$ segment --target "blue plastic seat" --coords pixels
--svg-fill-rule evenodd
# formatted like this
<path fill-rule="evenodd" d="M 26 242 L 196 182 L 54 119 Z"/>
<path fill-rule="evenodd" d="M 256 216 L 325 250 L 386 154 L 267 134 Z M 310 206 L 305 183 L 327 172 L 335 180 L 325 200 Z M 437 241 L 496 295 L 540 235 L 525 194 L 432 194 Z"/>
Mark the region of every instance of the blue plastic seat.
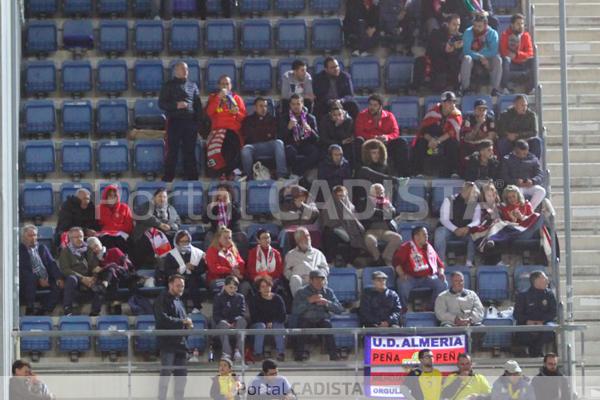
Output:
<path fill-rule="evenodd" d="M 500 37 L 503 32 L 510 27 L 511 23 L 510 22 L 512 16 L 510 15 L 497 15 L 496 13 L 495 17 L 498 21 L 498 36 Z M 518 4 L 516 0 L 498 0 L 498 3 L 511 3 Z M 494 8 L 496 8 L 496 1 L 494 4 Z M 516 9 L 519 6 L 515 6 Z"/>
<path fill-rule="evenodd" d="M 362 286 L 363 290 L 368 287 L 373 286 L 372 273 L 376 271 L 380 271 L 385 273 L 388 277 L 386 283 L 387 288 L 394 290 L 396 289 L 396 281 L 394 268 L 391 266 L 376 266 L 374 267 L 364 267 L 362 271 Z"/>
<path fill-rule="evenodd" d="M 273 84 L 272 79 L 272 70 L 271 61 L 268 59 L 247 59 L 243 61 L 241 69 L 241 80 L 242 90 L 246 92 L 269 92 L 272 88 Z"/>
<path fill-rule="evenodd" d="M 249 215 L 271 215 L 274 211 L 278 209 L 278 191 L 275 182 L 271 180 L 265 180 L 263 181 L 249 181 L 247 187 L 247 211 Z"/>
<path fill-rule="evenodd" d="M 174 20 L 171 26 L 171 34 L 169 44 L 170 51 L 173 53 L 196 53 L 200 50 L 201 44 L 201 33 L 200 26 L 196 20 Z"/>
<path fill-rule="evenodd" d="M 239 10 L 241 15 L 248 14 L 260 14 L 268 12 L 270 9 L 270 0 L 239 0 Z"/>
<path fill-rule="evenodd" d="M 126 14 L 128 9 L 128 0 L 97 0 L 97 4 L 98 12 L 101 16 L 122 16 Z"/>
<path fill-rule="evenodd" d="M 66 332 L 64 336 L 59 337 L 59 351 L 64 352 L 85 352 L 91 350 L 91 338 L 88 336 L 68 336 Z M 91 331 L 91 321 L 90 317 L 84 316 L 66 316 L 60 318 L 58 325 L 59 330 L 64 332 L 73 331 Z"/>
<path fill-rule="evenodd" d="M 77 174 L 83 174 L 92 170 L 92 148 L 90 140 L 64 140 L 62 143 L 62 170 L 64 173 Z"/>
<path fill-rule="evenodd" d="M 45 245 L 49 249 L 53 249 L 54 245 L 54 240 L 55 228 L 52 226 L 45 225 L 41 226 L 38 226 L 38 243 Z"/>
<path fill-rule="evenodd" d="M 419 221 L 401 222 L 398 226 L 398 230 L 402 238 L 404 243 L 413 239 L 411 233 L 413 229 L 419 226 L 423 226 L 426 227 L 430 235 L 433 233 L 427 221 L 421 220 L 423 221 Z"/>
<path fill-rule="evenodd" d="M 25 173 L 31 175 L 51 173 L 55 171 L 55 155 L 54 142 L 51 140 L 29 140 L 24 145 L 24 167 Z"/>
<path fill-rule="evenodd" d="M 354 99 L 357 105 L 358 105 L 359 111 L 363 111 L 363 110 L 367 109 L 368 105 L 368 97 L 370 96 L 355 96 Z"/>
<path fill-rule="evenodd" d="M 235 23 L 231 20 L 211 20 L 206 22 L 206 44 L 205 49 L 209 52 L 230 52 L 236 49 L 237 36 Z"/>
<path fill-rule="evenodd" d="M 20 330 L 25 332 L 30 331 L 53 331 L 53 324 L 52 317 L 40 316 L 22 316 L 20 319 Z M 20 339 L 21 352 L 46 352 L 52 350 L 52 339 L 48 336 L 36 336 L 34 337 L 24 337 Z"/>
<path fill-rule="evenodd" d="M 333 52 L 341 50 L 343 45 L 342 23 L 340 19 L 334 18 L 330 19 L 314 19 L 312 26 L 312 51 L 318 51 Z"/>
<path fill-rule="evenodd" d="M 120 54 L 126 52 L 128 49 L 128 43 L 129 29 L 126 21 L 121 20 L 117 21 L 110 20 L 100 21 L 99 30 L 99 50 L 105 53 L 113 53 Z"/>
<path fill-rule="evenodd" d="M 356 269 L 352 268 L 332 268 L 327 278 L 327 284 L 329 288 L 333 290 L 339 301 L 343 303 L 352 303 L 358 300 L 359 295 L 358 288 L 358 275 Z"/>
<path fill-rule="evenodd" d="M 202 352 L 205 350 L 208 341 L 206 335 L 200 335 L 196 336 L 189 336 L 187 340 L 188 348 Z M 205 317 L 199 313 L 194 314 L 190 314 L 189 316 L 193 323 L 193 330 L 199 330 L 208 329 L 208 323 Z"/>
<path fill-rule="evenodd" d="M 129 322 L 127 316 L 119 315 L 104 315 L 97 318 L 96 325 L 98 331 L 125 331 L 129 330 Z M 127 336 L 123 335 L 121 336 L 100 336 L 97 340 L 97 349 L 101 352 L 127 352 L 128 343 Z"/>
<path fill-rule="evenodd" d="M 195 181 L 178 181 L 173 184 L 172 189 L 171 198 L 170 196 L 171 203 L 181 218 L 201 219 L 203 211 L 204 199 L 204 190 L 201 182 Z"/>
<path fill-rule="evenodd" d="M 488 332 L 484 334 L 481 346 L 483 350 L 484 349 L 490 349 L 494 348 L 503 349 L 510 349 L 513 343 L 512 339 L 514 334 L 511 332 Z M 481 322 L 485 326 L 510 326 L 514 325 L 514 320 L 511 318 L 486 318 Z"/>
<path fill-rule="evenodd" d="M 325 57 L 323 56 L 319 56 L 314 58 L 313 65 L 313 70 L 315 75 L 321 72 L 324 68 L 324 63 Z M 345 71 L 345 66 L 342 59 L 342 56 L 334 56 L 334 57 L 338 62 L 341 71 Z"/>
<path fill-rule="evenodd" d="M 98 101 L 97 114 L 97 132 L 102 135 L 114 133 L 119 134 L 124 134 L 127 132 L 129 125 L 129 112 L 126 100 L 122 99 L 118 99 L 110 100 L 104 99 Z"/>
<path fill-rule="evenodd" d="M 134 124 L 139 129 L 164 129 L 166 120 L 164 113 L 158 106 L 158 99 L 154 98 L 152 99 L 145 98 L 141 99 L 136 99 L 134 106 Z"/>
<path fill-rule="evenodd" d="M 271 40 L 272 34 L 270 21 L 266 19 L 251 19 L 249 20 L 242 21 L 240 28 L 240 37 L 241 35 L 240 46 L 241 50 L 248 53 L 258 53 L 268 51 L 271 47 Z"/>
<path fill-rule="evenodd" d="M 409 327 L 436 327 L 439 325 L 438 321 L 434 312 L 407 312 L 404 316 L 404 326 Z"/>
<path fill-rule="evenodd" d="M 135 191 L 132 195 L 133 202 L 132 202 L 134 210 L 138 210 L 141 206 L 152 199 L 156 190 L 160 188 L 165 188 L 165 182 L 154 182 L 140 181 L 137 185 Z"/>
<path fill-rule="evenodd" d="M 420 123 L 420 109 L 419 98 L 414 96 L 407 96 L 403 97 L 397 97 L 390 100 L 389 105 L 390 110 L 395 117 L 400 129 L 407 129 L 414 130 L 418 128 Z"/>
<path fill-rule="evenodd" d="M 360 326 L 359 319 L 357 314 L 343 314 L 341 315 L 335 315 L 331 317 L 331 323 L 333 328 L 356 328 Z M 337 349 L 353 350 L 355 347 L 354 339 L 355 339 L 354 335 L 350 334 L 335 334 L 334 339 L 335 345 Z"/>
<path fill-rule="evenodd" d="M 128 90 L 128 70 L 126 60 L 102 60 L 98 63 L 97 84 L 97 90 L 104 93 L 111 94 L 117 94 Z"/>
<path fill-rule="evenodd" d="M 424 217 L 428 215 L 428 192 L 427 183 L 425 180 L 417 179 L 411 179 L 408 184 L 399 188 L 397 195 L 392 198 L 397 212 L 412 213 L 422 212 Z"/>
<path fill-rule="evenodd" d="M 277 49 L 282 52 L 302 52 L 306 50 L 308 46 L 308 30 L 306 22 L 304 19 L 281 19 L 278 23 Z"/>
<path fill-rule="evenodd" d="M 477 100 L 482 99 L 486 101 L 489 110 L 492 111 L 493 104 L 493 100 L 491 96 L 487 95 L 467 95 L 462 97 L 461 102 L 461 110 L 463 115 L 470 114 L 474 113 L 474 104 Z"/>
<path fill-rule="evenodd" d="M 156 174 L 162 172 L 164 165 L 164 141 L 160 139 L 156 140 L 139 140 L 134 143 L 134 170 L 139 173 L 144 174 Z"/>
<path fill-rule="evenodd" d="M 289 14 L 300 13 L 304 10 L 305 6 L 305 0 L 275 0 L 274 8 L 277 12 L 285 14 Z"/>
<path fill-rule="evenodd" d="M 211 16 L 218 16 L 222 15 L 222 0 L 207 0 L 206 3 L 207 10 L 207 14 Z M 233 11 L 234 7 L 233 1 L 229 0 L 226 0 L 231 4 L 231 8 Z"/>
<path fill-rule="evenodd" d="M 28 17 L 49 17 L 54 15 L 58 10 L 58 0 L 27 0 L 25 4 L 26 8 L 26 12 Z"/>
<path fill-rule="evenodd" d="M 26 64 L 25 75 L 25 91 L 27 95 L 45 95 L 55 91 L 56 89 L 56 68 L 53 61 L 33 61 Z"/>
<path fill-rule="evenodd" d="M 157 351 L 157 340 L 156 336 L 147 335 L 149 336 L 136 336 L 134 341 L 135 349 L 138 353 L 139 352 L 153 353 Z M 137 317 L 135 325 L 135 329 L 142 331 L 155 331 L 155 319 L 153 315 L 141 315 Z"/>
<path fill-rule="evenodd" d="M 173 0 L 173 15 L 193 15 L 198 12 L 197 5 L 197 0 Z"/>
<path fill-rule="evenodd" d="M 57 29 L 55 23 L 52 21 L 30 21 L 27 26 L 26 30 L 25 47 L 26 53 L 31 55 L 46 54 L 54 52 L 57 50 Z"/>
<path fill-rule="evenodd" d="M 88 135 L 92 132 L 93 118 L 93 111 L 91 102 L 88 100 L 80 101 L 67 101 L 63 102 L 62 113 L 62 123 L 63 133 L 67 135 L 74 135 L 79 134 L 84 135 Z"/>
<path fill-rule="evenodd" d="M 472 285 L 471 278 L 470 268 L 466 266 L 451 265 L 447 265 L 445 269 L 445 273 L 448 284 L 450 287 L 450 276 L 452 272 L 461 272 L 464 277 L 464 285 L 465 289 L 474 290 L 474 285 Z"/>
<path fill-rule="evenodd" d="M 230 59 L 211 59 L 207 62 L 206 71 L 206 86 L 208 91 L 212 92 L 218 89 L 218 79 L 223 75 L 227 75 L 231 78 L 232 82 L 232 86 L 234 89 L 237 85 L 237 69 L 234 60 Z"/>
<path fill-rule="evenodd" d="M 82 16 L 87 17 L 92 15 L 93 11 L 93 7 L 92 0 L 63 0 L 63 14 L 66 16 Z"/>
<path fill-rule="evenodd" d="M 94 35 L 92 21 L 90 20 L 66 20 L 63 25 L 63 46 L 67 49 L 94 49 Z"/>
<path fill-rule="evenodd" d="M 154 93 L 159 92 L 162 86 L 164 78 L 164 71 L 162 61 L 158 60 L 136 60 L 134 67 L 134 73 L 135 77 L 134 86 L 137 91 L 144 93 Z"/>
<path fill-rule="evenodd" d="M 96 156 L 97 168 L 98 172 L 102 174 L 119 174 L 129 170 L 129 149 L 127 140 L 122 139 L 120 140 L 104 140 L 99 142 L 98 144 Z"/>
<path fill-rule="evenodd" d="M 149 15 L 151 14 L 152 6 L 152 1 L 154 0 L 132 0 L 132 8 L 134 16 L 139 18 L 140 17 L 154 17 L 154 15 Z"/>
<path fill-rule="evenodd" d="M 23 190 L 21 196 L 22 208 L 24 216 L 29 218 L 46 217 L 53 215 L 54 211 L 54 195 L 51 183 L 24 183 Z"/>
<path fill-rule="evenodd" d="M 477 273 L 478 293 L 482 302 L 487 301 L 503 301 L 509 299 L 509 276 L 507 267 L 503 265 L 496 265 L 494 266 L 478 266 Z"/>
<path fill-rule="evenodd" d="M 161 53 L 164 47 L 164 31 L 162 21 L 150 20 L 152 21 L 136 21 L 134 29 L 135 31 L 135 50 L 139 53 Z"/>
<path fill-rule="evenodd" d="M 434 106 L 438 103 L 440 102 L 440 96 L 428 96 L 424 98 L 424 113 L 426 113 Z"/>
<path fill-rule="evenodd" d="M 387 57 L 385 65 L 386 78 L 385 85 L 388 92 L 396 92 L 402 89 L 407 89 L 410 85 L 412 81 L 412 73 L 414 61 L 414 57 L 398 56 Z"/>
<path fill-rule="evenodd" d="M 360 57 L 351 59 L 350 72 L 355 91 L 377 91 L 381 85 L 379 66 L 379 62 L 378 58 L 372 57 Z"/>
<path fill-rule="evenodd" d="M 62 65 L 62 90 L 67 93 L 72 94 L 82 94 L 92 90 L 92 67 L 90 61 L 80 60 L 74 61 L 65 61 Z"/>
<path fill-rule="evenodd" d="M 52 134 L 56 129 L 56 115 L 53 101 L 49 100 L 31 100 L 26 102 L 24 109 L 25 119 L 25 134 Z"/>
<path fill-rule="evenodd" d="M 514 269 L 514 280 L 513 278 L 514 286 L 514 292 L 517 294 L 526 292 L 530 287 L 530 282 L 529 278 L 531 274 L 535 271 L 542 271 L 547 273 L 546 267 L 542 265 L 517 265 Z"/>
<path fill-rule="evenodd" d="M 99 203 L 101 199 L 101 195 L 105 188 L 109 185 L 116 185 L 118 189 L 119 193 L 121 202 L 128 203 L 130 191 L 129 183 L 121 181 L 118 182 L 104 182 L 100 183 L 98 190 L 97 192 L 96 190 L 97 198 L 96 204 L 100 204 Z"/>
<path fill-rule="evenodd" d="M 68 182 L 61 184 L 59 191 L 59 196 L 61 204 L 65 202 L 69 196 L 74 196 L 78 190 L 82 188 L 86 189 L 92 193 L 93 193 L 93 188 L 91 184 L 86 182 L 79 182 L 77 183 Z"/>
<path fill-rule="evenodd" d="M 434 179 L 431 183 L 431 212 L 433 216 L 438 216 L 442 204 L 445 198 L 460 192 L 464 184 L 464 180 L 450 179 Z"/>
<path fill-rule="evenodd" d="M 341 8 L 341 0 L 310 0 L 310 9 L 315 13 L 338 13 Z"/>
<path fill-rule="evenodd" d="M 276 247 L 278 246 L 278 240 L 281 229 L 281 227 L 274 223 L 252 223 L 246 227 L 246 234 L 250 247 L 253 247 L 257 245 L 257 240 L 256 235 L 259 230 L 265 230 L 269 232 L 271 236 L 271 244 Z"/>

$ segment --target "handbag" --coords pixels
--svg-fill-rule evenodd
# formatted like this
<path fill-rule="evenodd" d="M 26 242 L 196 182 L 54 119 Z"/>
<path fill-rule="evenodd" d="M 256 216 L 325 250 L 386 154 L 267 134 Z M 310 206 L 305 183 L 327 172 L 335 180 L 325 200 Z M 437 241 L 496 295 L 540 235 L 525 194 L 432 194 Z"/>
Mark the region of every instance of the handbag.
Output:
<path fill-rule="evenodd" d="M 254 180 L 260 181 L 263 180 L 270 180 L 271 178 L 271 174 L 268 168 L 265 166 L 259 161 L 257 161 L 253 166 L 253 174 Z"/>

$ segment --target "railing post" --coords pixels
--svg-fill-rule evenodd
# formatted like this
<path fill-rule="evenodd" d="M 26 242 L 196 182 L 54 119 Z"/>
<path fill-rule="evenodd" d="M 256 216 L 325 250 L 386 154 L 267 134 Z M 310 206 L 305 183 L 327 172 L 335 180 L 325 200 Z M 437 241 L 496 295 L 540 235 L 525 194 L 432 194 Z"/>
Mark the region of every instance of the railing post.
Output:
<path fill-rule="evenodd" d="M 131 331 L 127 331 L 127 363 L 128 385 L 128 400 L 132 400 L 132 357 L 133 351 L 132 336 Z"/>
<path fill-rule="evenodd" d="M 580 331 L 581 353 L 581 359 L 580 364 L 581 362 L 582 377 L 581 375 L 582 383 L 582 387 L 581 396 L 579 397 L 585 398 L 586 394 L 586 376 L 585 367 L 586 369 L 585 362 L 585 331 L 581 330 L 583 331 Z"/>
<path fill-rule="evenodd" d="M 359 366 L 359 352 L 358 337 L 359 335 L 357 331 L 355 331 L 354 334 L 354 340 L 355 360 L 355 376 L 359 375 L 358 374 Z"/>

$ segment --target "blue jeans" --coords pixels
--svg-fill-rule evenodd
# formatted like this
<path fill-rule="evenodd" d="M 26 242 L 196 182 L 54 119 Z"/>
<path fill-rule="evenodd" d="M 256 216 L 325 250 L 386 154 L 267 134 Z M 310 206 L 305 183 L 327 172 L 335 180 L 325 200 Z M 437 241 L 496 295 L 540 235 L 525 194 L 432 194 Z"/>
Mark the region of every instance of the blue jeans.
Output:
<path fill-rule="evenodd" d="M 448 241 L 461 241 L 467 244 L 467 251 L 466 260 L 473 262 L 475 253 L 475 247 L 474 242 L 470 234 L 468 234 L 462 237 L 459 237 L 445 227 L 441 226 L 436 229 L 435 234 L 435 238 L 434 245 L 437 252 L 439 256 L 444 263 L 446 262 L 446 250 Z"/>
<path fill-rule="evenodd" d="M 513 151 L 514 142 L 510 141 L 505 137 L 498 139 L 498 151 L 501 158 Z M 541 139 L 538 137 L 534 137 L 526 139 L 528 143 L 529 147 L 529 152 L 533 154 L 540 159 L 541 157 Z"/>
<path fill-rule="evenodd" d="M 397 280 L 398 293 L 399 293 L 403 309 L 406 310 L 410 293 L 413 289 L 420 288 L 429 288 L 433 290 L 432 299 L 431 297 L 430 306 L 432 307 L 438 295 L 443 291 L 447 289 L 447 282 L 441 280 L 436 276 L 432 276 L 416 278 L 409 276 L 407 280 L 402 281 L 399 277 Z"/>
<path fill-rule="evenodd" d="M 254 354 L 263 354 L 264 348 L 264 341 L 265 335 L 254 335 Z M 278 354 L 285 353 L 284 339 L 284 335 L 274 335 L 273 334 L 276 346 L 276 350 Z M 266 324 L 261 322 L 252 324 L 251 329 L 266 329 Z M 272 329 L 284 329 L 284 324 L 280 322 L 272 322 Z"/>
<path fill-rule="evenodd" d="M 159 400 L 166 400 L 170 377 L 172 374 L 174 377 L 174 400 L 183 400 L 187 378 L 187 370 L 186 366 L 187 362 L 187 355 L 185 352 L 167 351 L 161 350 L 160 355 L 161 369 L 159 383 Z"/>
<path fill-rule="evenodd" d="M 278 139 L 275 140 L 245 145 L 242 149 L 241 156 L 243 172 L 247 175 L 249 180 L 253 174 L 252 166 L 257 158 L 261 158 L 274 157 L 278 177 L 284 177 L 287 173 L 286 158 L 284 145 L 282 141 Z"/>

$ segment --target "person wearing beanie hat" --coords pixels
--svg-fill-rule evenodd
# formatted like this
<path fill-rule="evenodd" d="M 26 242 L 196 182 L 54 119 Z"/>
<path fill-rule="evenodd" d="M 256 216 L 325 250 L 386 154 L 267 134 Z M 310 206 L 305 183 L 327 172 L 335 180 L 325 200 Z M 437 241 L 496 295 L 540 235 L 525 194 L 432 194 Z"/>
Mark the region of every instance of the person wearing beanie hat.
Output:
<path fill-rule="evenodd" d="M 529 378 L 524 375 L 521 368 L 517 362 L 513 360 L 508 360 L 504 365 L 504 373 L 497 379 L 493 385 L 491 398 L 494 400 L 536 400 L 535 393 Z"/>

